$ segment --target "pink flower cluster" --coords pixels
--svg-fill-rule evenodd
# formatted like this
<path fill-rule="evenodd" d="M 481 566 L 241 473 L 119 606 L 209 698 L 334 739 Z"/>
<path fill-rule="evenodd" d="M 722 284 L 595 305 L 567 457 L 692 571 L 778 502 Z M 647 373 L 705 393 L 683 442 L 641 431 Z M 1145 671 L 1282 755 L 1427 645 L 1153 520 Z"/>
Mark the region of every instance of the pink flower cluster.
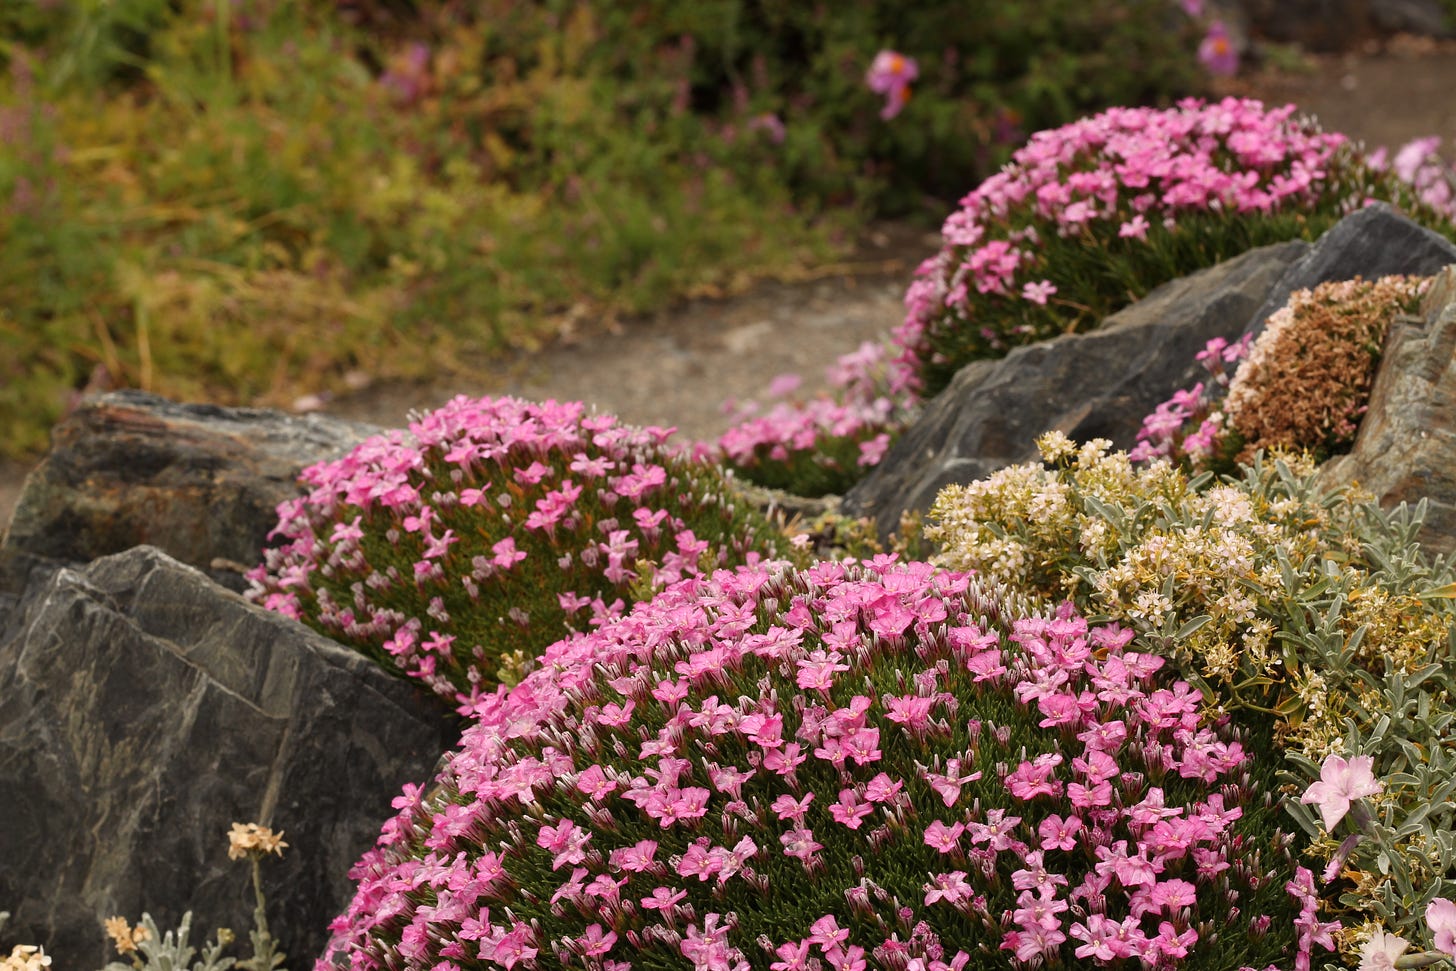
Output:
<path fill-rule="evenodd" d="M 1011 620 L 973 578 L 882 557 L 866 565 L 824 562 L 802 571 L 748 568 L 685 580 L 587 636 L 556 643 L 522 684 L 478 700 L 472 724 L 428 794 L 409 786 L 379 841 L 351 873 L 360 886 L 318 969 L 582 967 L 626 971 L 635 964 L 696 969 L 959 971 L 976 955 L 1003 951 L 1013 967 L 1065 962 L 1183 968 L 1221 935 L 1259 967 L 1283 960 L 1302 970 L 1331 925 L 1299 930 L 1316 905 L 1292 876 L 1288 837 L 1272 829 L 1242 741 L 1203 719 L 1201 694 L 1162 675 L 1163 659 L 1127 649 L 1132 634 L 1115 626 L 1093 628 L 1066 608 L 1055 617 Z"/>
<path fill-rule="evenodd" d="M 251 598 L 280 613 L 305 621 L 465 705 L 494 686 L 496 666 L 514 649 L 530 657 L 569 632 L 620 614 L 637 580 L 663 586 L 697 573 L 705 559 L 714 567 L 757 559 L 756 542 L 716 473 L 676 456 L 667 446 L 671 430 L 622 426 L 612 416 L 586 415 L 581 403 L 531 403 L 511 398 L 458 399 L 417 419 L 408 429 L 368 439 L 341 459 L 320 463 L 301 473 L 308 493 L 279 507 L 279 524 L 270 535 L 282 540 L 249 575 Z"/>
<path fill-rule="evenodd" d="M 1252 336 L 1248 335 L 1231 345 L 1225 338 L 1213 338 L 1195 358 L 1206 369 L 1208 377 L 1191 388 L 1179 390 L 1167 401 L 1156 406 L 1155 411 L 1145 417 L 1137 436 L 1137 444 L 1128 456 L 1134 461 L 1149 461 L 1161 458 L 1176 462 L 1185 461 L 1201 468 L 1214 453 L 1225 430 L 1225 416 L 1217 407 L 1226 395 L 1231 381 L 1229 367 L 1247 356 Z"/>
<path fill-rule="evenodd" d="M 920 266 L 905 298 L 906 318 L 892 335 L 892 360 L 866 393 L 856 384 L 828 399 L 777 406 L 770 414 L 745 421 L 719 441 L 725 455 L 750 477 L 763 482 L 755 467 L 791 483 L 795 477 L 775 466 L 806 465 L 816 453 L 844 452 L 843 442 L 871 443 L 861 459 L 872 466 L 880 452 L 878 434 L 890 435 L 914 413 L 923 395 L 939 390 L 956 368 L 975 357 L 990 356 L 1088 324 L 1086 259 L 1059 257 L 1049 242 L 1075 244 L 1079 251 L 1106 253 L 1131 265 L 1157 262 L 1157 249 L 1193 217 L 1215 214 L 1258 216 L 1323 205 L 1353 208 L 1365 197 L 1331 177 L 1343 138 L 1294 119 L 1294 105 L 1269 110 L 1257 101 L 1230 98 L 1210 104 L 1189 99 L 1174 109 L 1116 108 L 1063 127 L 1035 134 L 1004 169 L 973 190 L 943 225 L 944 248 Z M 846 357 L 843 367 L 858 368 L 863 349 Z M 1104 288 L 1110 281 L 1097 279 L 1089 285 Z"/>
<path fill-rule="evenodd" d="M 1294 105 L 1268 110 L 1258 101 L 1228 98 L 1212 105 L 1189 99 L 1174 109 L 1115 108 L 1057 129 L 1036 133 L 1004 169 L 977 187 L 945 222 L 943 251 L 922 264 L 906 297 L 907 318 L 894 336 L 901 351 L 894 388 L 914 392 L 922 389 L 922 370 L 936 358 L 938 341 L 947 330 L 975 328 L 993 350 L 1048 335 L 1002 331 L 1017 302 L 1037 302 L 1056 281 L 1041 244 L 1046 237 L 1076 237 L 1095 247 L 1122 240 L 1145 241 L 1152 230 L 1175 232 L 1183 216 L 1214 211 L 1233 215 L 1267 213 L 1313 204 L 1325 191 L 1326 170 L 1345 137 L 1318 131 L 1294 120 Z M 1009 312 L 987 317 L 987 309 L 1002 306 Z"/>
<path fill-rule="evenodd" d="M 1439 155 L 1440 136 L 1427 136 L 1410 141 L 1399 149 L 1392 159 L 1384 146 L 1369 155 L 1370 167 L 1382 171 L 1388 169 L 1414 189 L 1417 199 L 1449 219 L 1456 219 L 1456 175 L 1456 170 Z"/>
<path fill-rule="evenodd" d="M 866 341 L 856 351 L 843 355 L 826 371 L 834 396 L 822 394 L 806 400 L 782 400 L 765 413 L 758 413 L 758 404 L 750 402 L 734 407 L 737 423 L 719 438 L 715 450 L 725 463 L 753 481 L 802 494 L 842 491 L 858 477 L 860 468 L 877 465 L 889 447 L 893 434 L 905 423 L 908 410 L 887 391 L 887 347 Z M 769 392 L 791 393 L 798 387 L 796 382 L 776 382 Z"/>

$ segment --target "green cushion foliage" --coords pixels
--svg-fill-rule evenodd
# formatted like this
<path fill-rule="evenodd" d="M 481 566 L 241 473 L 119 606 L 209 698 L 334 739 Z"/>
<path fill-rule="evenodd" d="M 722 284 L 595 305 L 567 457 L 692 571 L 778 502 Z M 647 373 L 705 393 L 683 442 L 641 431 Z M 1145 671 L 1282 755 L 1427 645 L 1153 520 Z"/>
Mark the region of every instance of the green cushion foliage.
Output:
<path fill-rule="evenodd" d="M 581 321 L 655 311 L 686 295 L 727 293 L 760 276 L 786 277 L 844 250 L 845 230 L 871 214 L 942 206 L 999 163 L 1024 133 L 1110 103 L 1169 99 L 1196 84 L 1179 15 L 1160 0 L 943 5 L 714 2 L 250 3 L 246 7 L 209 0 L 81 0 L 3 5 L 0 89 L 6 143 L 26 147 L 0 158 L 0 325 L 0 452 L 32 454 L 77 387 L 134 386 L 177 397 L 286 405 L 304 394 L 342 392 L 362 376 L 439 377 L 503 348 L 534 348 Z M 893 44 L 919 60 L 921 79 L 905 111 L 887 122 L 864 76 L 879 49 Z"/>

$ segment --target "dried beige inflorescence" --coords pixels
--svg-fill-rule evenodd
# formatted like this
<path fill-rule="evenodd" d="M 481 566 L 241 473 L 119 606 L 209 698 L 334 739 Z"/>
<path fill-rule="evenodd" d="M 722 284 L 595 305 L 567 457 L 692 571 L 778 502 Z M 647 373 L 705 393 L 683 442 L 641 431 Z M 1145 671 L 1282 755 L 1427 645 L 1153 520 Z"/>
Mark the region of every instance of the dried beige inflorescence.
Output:
<path fill-rule="evenodd" d="M 1273 643 L 1274 628 L 1267 618 L 1269 604 L 1291 596 L 1280 565 L 1279 553 L 1298 563 L 1321 550 L 1321 530 L 1329 524 L 1327 509 L 1278 489 L 1272 466 L 1258 486 L 1223 484 L 1197 492 L 1188 478 L 1164 461 L 1136 467 L 1102 440 L 1076 446 L 1054 433 L 1039 441 L 1044 459 L 1059 466 L 1050 470 L 1037 463 L 1007 468 L 971 485 L 947 487 L 936 500 L 927 537 L 941 544 L 940 566 L 973 571 L 1054 601 L 1066 596 L 1093 604 L 1097 612 L 1158 637 L 1172 636 L 1195 615 L 1208 618 L 1201 627 L 1184 633 L 1174 650 L 1193 662 L 1206 682 L 1235 685 L 1250 677 L 1279 679 L 1282 660 Z M 1296 461 L 1295 476 L 1312 471 Z"/>
<path fill-rule="evenodd" d="M 39 947 L 34 945 L 15 945 L 9 956 L 0 962 L 0 971 L 42 971 L 50 966 L 52 962 L 51 958 Z"/>
<path fill-rule="evenodd" d="M 118 953 L 124 955 L 137 950 L 137 945 L 146 940 L 151 936 L 147 928 L 140 925 L 132 927 L 124 916 L 115 916 L 104 921 L 104 929 L 111 938 Z"/>
<path fill-rule="evenodd" d="M 1271 317 L 1232 381 L 1224 407 L 1226 423 L 1244 442 L 1238 460 L 1246 463 L 1257 450 L 1310 450 L 1321 458 L 1345 450 L 1352 443 L 1367 403 L 1387 330 L 1399 313 L 1412 313 L 1429 279 L 1391 276 L 1371 282 L 1360 279 L 1328 283 L 1292 294 L 1287 305 Z"/>
<path fill-rule="evenodd" d="M 275 833 L 267 827 L 254 823 L 245 824 L 234 822 L 228 835 L 229 841 L 229 859 L 237 860 L 252 855 L 260 857 L 270 852 L 282 855 L 282 850 L 289 845 L 282 840 L 283 832 Z"/>

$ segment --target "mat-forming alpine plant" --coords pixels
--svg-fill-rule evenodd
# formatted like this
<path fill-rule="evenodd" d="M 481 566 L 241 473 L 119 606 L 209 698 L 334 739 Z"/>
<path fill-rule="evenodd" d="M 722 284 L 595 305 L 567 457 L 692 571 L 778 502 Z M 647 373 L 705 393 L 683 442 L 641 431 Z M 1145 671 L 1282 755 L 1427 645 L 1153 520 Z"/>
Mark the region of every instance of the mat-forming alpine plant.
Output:
<path fill-rule="evenodd" d="M 906 297 L 907 317 L 894 336 L 899 349 L 897 388 L 929 395 L 941 390 L 960 366 L 976 358 L 998 356 L 1017 346 L 1097 326 L 1106 315 L 1165 282 L 1262 244 L 1318 235 L 1340 217 L 1374 197 L 1401 203 L 1427 222 L 1444 224 L 1442 216 L 1415 202 L 1407 185 L 1366 165 L 1342 135 L 1322 132 L 1313 122 L 1295 119 L 1293 105 L 1270 110 L 1257 101 L 1229 98 L 1214 104 L 1188 100 L 1173 109 L 1116 108 L 1053 130 L 1036 133 L 1007 166 L 974 189 L 944 224 L 942 251 L 922 264 Z"/>
<path fill-rule="evenodd" d="M 293 616 L 463 705 L 533 660 L 547 644 L 623 611 L 626 602 L 685 576 L 774 554 L 781 539 L 769 523 L 734 495 L 718 469 L 669 448 L 670 430 L 631 428 L 606 415 L 588 415 L 581 403 L 531 403 L 511 398 L 459 398 L 397 431 L 369 439 L 339 460 L 320 463 L 302 472 L 307 494 L 279 506 L 281 542 L 251 574 L 250 597 L 277 611 Z"/>
<path fill-rule="evenodd" d="M 1205 720 L 1199 693 L 1169 676 L 1161 658 L 1127 648 L 1130 630 L 1089 624 L 1070 609 L 1029 617 L 1016 597 L 969 576 L 883 558 L 866 564 L 820 563 L 801 571 L 749 568 L 686 580 L 596 632 L 554 645 L 519 686 L 482 699 L 460 745 L 428 790 L 407 786 L 378 843 L 352 871 L 360 886 L 348 911 L 337 920 L 323 968 L 643 968 L 942 971 L 1070 966 L 1306 969 L 1338 925 L 1320 920 L 1312 874 L 1292 862 L 1292 842 L 1250 736 L 1226 719 Z"/>
<path fill-rule="evenodd" d="M 1295 291 L 1284 306 L 1269 318 L 1255 340 L 1231 344 L 1217 337 L 1196 357 L 1209 373 L 1202 381 L 1175 394 L 1144 419 L 1132 459 L 1166 458 L 1195 468 L 1229 472 L 1259 451 L 1309 452 L 1318 462 L 1351 449 L 1371 392 L 1387 332 L 1396 319 L 1417 310 L 1430 278 L 1392 276 L 1370 281 L 1358 278 Z M 1227 364 L 1238 365 L 1230 378 Z"/>
<path fill-rule="evenodd" d="M 1289 678 L 1318 672 L 1289 662 L 1289 649 L 1275 634 L 1288 634 L 1310 608 L 1303 599 L 1334 588 L 1328 564 L 1343 562 L 1342 580 L 1367 587 L 1364 597 L 1404 602 L 1375 576 L 1382 556 L 1404 548 L 1402 541 L 1357 494 L 1323 495 L 1314 487 L 1310 465 L 1258 462 L 1237 479 L 1195 478 L 1161 460 L 1140 466 L 1102 440 L 1077 445 L 1051 432 L 1037 443 L 1048 466 L 1039 463 L 1008 467 L 980 481 L 944 489 L 933 506 L 925 537 L 942 546 L 936 562 L 951 569 L 974 570 L 1054 603 L 1069 597 L 1084 611 L 1126 623 L 1180 666 L 1180 673 L 1224 705 L 1267 708 L 1288 703 Z M 1402 628 L 1415 641 L 1417 622 L 1407 628 L 1386 618 L 1380 641 L 1399 641 Z M 1332 726 L 1308 716 L 1300 727 L 1326 738 Z M 1371 538 L 1378 552 L 1365 559 L 1362 526 L 1378 526 Z M 1361 659 L 1376 672 L 1384 665 L 1378 653 Z"/>
<path fill-rule="evenodd" d="M 909 408 L 888 390 L 888 347 L 866 340 L 856 351 L 843 355 L 826 371 L 831 391 L 806 399 L 791 399 L 798 382 L 774 381 L 768 396 L 780 399 L 764 413 L 755 401 L 724 404 L 736 423 L 717 440 L 716 451 L 725 464 L 743 477 L 758 484 L 804 496 L 842 493 L 863 475 L 864 469 L 879 464 L 894 437 L 910 418 Z"/>

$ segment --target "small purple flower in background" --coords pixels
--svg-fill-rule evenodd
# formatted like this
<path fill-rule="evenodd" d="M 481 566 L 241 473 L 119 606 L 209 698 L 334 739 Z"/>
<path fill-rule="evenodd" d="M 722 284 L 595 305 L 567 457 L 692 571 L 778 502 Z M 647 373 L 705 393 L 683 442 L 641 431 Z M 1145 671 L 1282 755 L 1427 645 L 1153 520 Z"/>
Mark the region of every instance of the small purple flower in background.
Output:
<path fill-rule="evenodd" d="M 749 131 L 763 131 L 774 145 L 781 145 L 786 139 L 786 126 L 776 113 L 765 113 L 756 116 L 749 121 L 747 127 Z"/>
<path fill-rule="evenodd" d="M 910 94 L 910 83 L 918 78 L 918 66 L 915 60 L 894 51 L 882 50 L 877 55 L 866 75 L 866 83 L 871 90 L 886 97 L 886 103 L 881 112 L 881 118 L 888 120 L 896 116 L 908 101 Z"/>
<path fill-rule="evenodd" d="M 1239 64 L 1239 55 L 1222 20 L 1215 20 L 1210 25 L 1208 31 L 1199 47 L 1198 56 L 1200 61 L 1211 74 L 1220 77 L 1230 77 L 1237 73 Z"/>
<path fill-rule="evenodd" d="M 1300 801 L 1304 803 L 1317 803 L 1327 831 L 1332 831 L 1349 810 L 1354 800 L 1377 794 L 1383 790 L 1383 785 L 1374 778 L 1372 756 L 1359 756 L 1349 760 L 1337 755 L 1330 755 L 1321 766 L 1321 781 L 1312 783 Z"/>
<path fill-rule="evenodd" d="M 1192 18 L 1197 18 L 1202 16 L 1203 10 L 1203 5 L 1202 0 L 1180 0 L 1180 6 L 1187 15 Z"/>

